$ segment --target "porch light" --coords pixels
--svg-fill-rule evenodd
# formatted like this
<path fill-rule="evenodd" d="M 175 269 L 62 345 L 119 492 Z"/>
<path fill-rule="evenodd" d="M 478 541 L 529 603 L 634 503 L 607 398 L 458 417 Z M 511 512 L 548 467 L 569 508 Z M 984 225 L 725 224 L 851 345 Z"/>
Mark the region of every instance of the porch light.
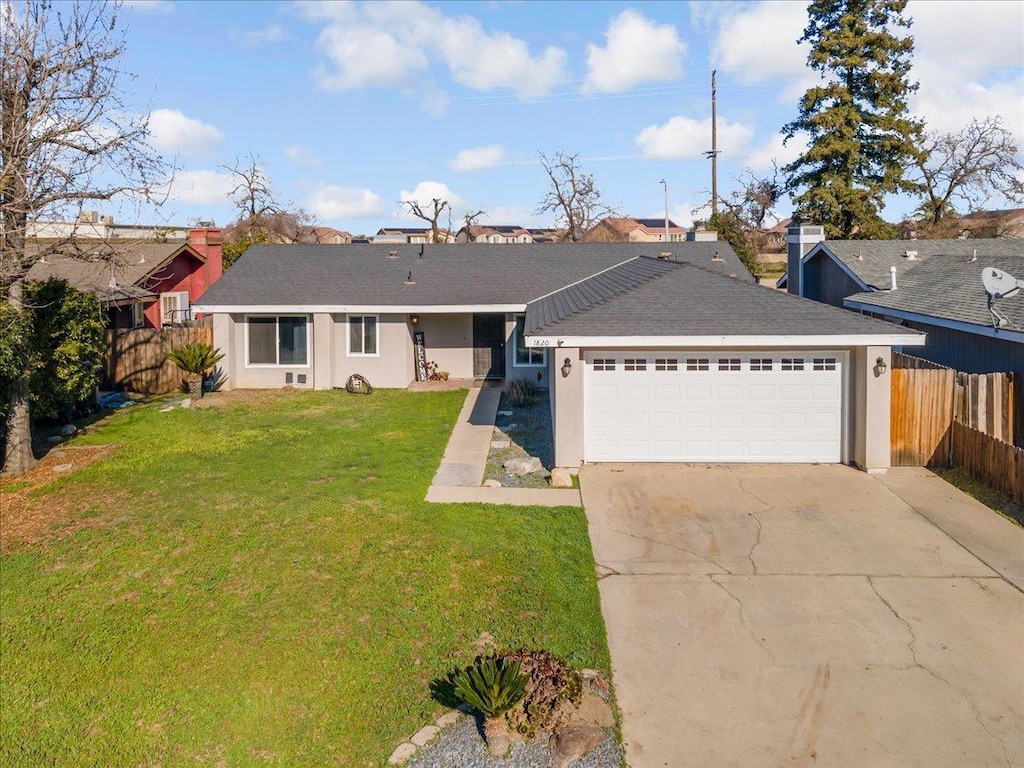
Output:
<path fill-rule="evenodd" d="M 410 316 L 410 321 L 413 326 L 418 326 L 420 319 L 418 314 L 413 314 L 411 315 Z"/>
<path fill-rule="evenodd" d="M 887 369 L 887 365 L 883 357 L 877 357 L 875 364 L 875 369 L 876 375 L 880 376 L 886 373 Z"/>
<path fill-rule="evenodd" d="M 572 367 L 571 359 L 568 357 L 566 357 L 561 368 L 561 372 L 564 377 L 569 377 Z"/>

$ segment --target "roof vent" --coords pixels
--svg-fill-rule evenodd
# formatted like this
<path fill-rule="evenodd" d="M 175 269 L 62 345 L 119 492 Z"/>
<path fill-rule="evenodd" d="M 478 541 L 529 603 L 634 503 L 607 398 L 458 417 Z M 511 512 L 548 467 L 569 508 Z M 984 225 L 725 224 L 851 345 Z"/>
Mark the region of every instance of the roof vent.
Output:
<path fill-rule="evenodd" d="M 713 262 L 723 262 L 724 260 L 720 255 L 718 251 L 716 250 L 712 259 Z"/>
<path fill-rule="evenodd" d="M 904 255 L 908 260 L 917 260 L 918 254 L 918 250 L 907 250 Z"/>
<path fill-rule="evenodd" d="M 404 282 L 407 285 L 414 285 L 415 283 L 412 276 L 412 272 L 411 269 L 408 273 L 407 277 Z"/>
<path fill-rule="evenodd" d="M 392 259 L 396 259 L 399 257 L 398 252 L 397 250 L 390 250 L 387 258 Z"/>
<path fill-rule="evenodd" d="M 894 291 L 897 290 L 897 270 L 895 266 L 890 266 L 890 275 L 891 285 L 890 290 Z"/>
<path fill-rule="evenodd" d="M 663 251 L 659 253 L 658 259 L 664 261 L 668 261 L 672 259 L 673 253 L 669 251 Z"/>
<path fill-rule="evenodd" d="M 146 260 L 144 255 L 140 255 L 139 261 L 138 262 L 139 264 L 143 264 L 146 263 Z"/>
<path fill-rule="evenodd" d="M 857 261 L 862 261 L 864 260 L 863 251 L 859 250 L 856 256 Z"/>

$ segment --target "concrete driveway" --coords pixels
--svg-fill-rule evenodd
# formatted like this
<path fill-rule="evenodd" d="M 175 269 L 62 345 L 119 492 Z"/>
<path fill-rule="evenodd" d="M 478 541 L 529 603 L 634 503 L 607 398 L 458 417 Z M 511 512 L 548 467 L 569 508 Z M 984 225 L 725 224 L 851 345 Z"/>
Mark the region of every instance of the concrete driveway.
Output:
<path fill-rule="evenodd" d="M 1020 766 L 1024 760 L 1024 532 L 925 470 L 895 470 L 880 479 L 843 466 L 592 465 L 582 468 L 581 484 L 595 557 L 630 768 L 653 766 Z"/>

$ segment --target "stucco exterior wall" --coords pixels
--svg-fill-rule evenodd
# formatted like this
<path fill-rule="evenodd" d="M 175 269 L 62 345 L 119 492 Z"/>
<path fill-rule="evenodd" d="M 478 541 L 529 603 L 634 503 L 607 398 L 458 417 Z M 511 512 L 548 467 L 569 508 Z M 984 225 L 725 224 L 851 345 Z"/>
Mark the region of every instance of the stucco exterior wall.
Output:
<path fill-rule="evenodd" d="M 583 463 L 584 447 L 583 349 L 575 348 L 560 348 L 549 352 L 552 411 L 554 435 L 554 464 L 560 467 L 578 467 Z M 568 376 L 563 376 L 560 369 L 566 357 L 570 358 L 572 365 Z"/>
<path fill-rule="evenodd" d="M 227 354 L 223 363 L 228 379 L 223 388 L 264 389 L 280 388 L 289 384 L 295 388 L 310 389 L 314 386 L 313 368 L 316 358 L 317 332 L 315 317 L 309 315 L 311 321 L 306 325 L 309 338 L 307 365 L 267 366 L 251 366 L 246 364 L 246 314 L 214 314 L 214 344 Z M 292 373 L 292 382 L 287 382 L 287 373 Z M 305 381 L 299 380 L 304 375 Z"/>
<path fill-rule="evenodd" d="M 890 347 L 870 346 L 855 348 L 850 356 L 852 373 L 849 399 L 853 438 L 852 462 L 869 473 L 883 473 L 891 466 L 890 426 L 891 422 L 891 376 L 892 364 Z M 886 371 L 882 374 L 875 363 L 880 356 L 884 360 Z"/>
<path fill-rule="evenodd" d="M 346 314 L 331 314 L 334 330 L 328 361 L 332 374 L 333 387 L 343 387 L 349 376 L 356 373 L 361 374 L 375 387 L 386 388 L 406 388 L 415 377 L 414 368 L 412 328 L 406 314 L 378 314 L 378 355 L 372 356 L 350 355 L 348 349 L 348 323 Z"/>
<path fill-rule="evenodd" d="M 448 372 L 451 378 L 473 378 L 473 322 L 471 314 L 422 314 L 417 329 L 424 332 L 426 359 L 437 363 L 440 369 Z M 415 378 L 415 371 L 409 381 Z"/>

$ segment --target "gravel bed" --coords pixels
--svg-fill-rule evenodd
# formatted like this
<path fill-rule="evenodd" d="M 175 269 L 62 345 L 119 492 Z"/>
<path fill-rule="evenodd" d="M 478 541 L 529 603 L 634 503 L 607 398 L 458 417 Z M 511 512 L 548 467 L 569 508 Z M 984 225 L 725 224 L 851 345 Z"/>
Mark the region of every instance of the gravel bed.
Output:
<path fill-rule="evenodd" d="M 446 729 L 432 742 L 418 751 L 415 757 L 406 764 L 407 768 L 552 768 L 554 764 L 547 747 L 547 739 L 542 736 L 529 745 L 513 741 L 508 758 L 496 758 L 489 755 L 476 718 L 464 717 L 456 724 Z M 613 730 L 609 728 L 609 734 L 599 746 L 583 758 L 570 764 L 574 768 L 618 768 L 624 764 Z"/>
<path fill-rule="evenodd" d="M 505 472 L 503 465 L 508 458 L 532 456 L 539 458 L 544 468 L 549 471 L 553 466 L 553 442 L 548 391 L 541 389 L 531 406 L 515 407 L 509 404 L 506 393 L 502 393 L 498 411 L 512 411 L 512 416 L 497 416 L 492 440 L 508 440 L 511 447 L 504 449 L 490 448 L 484 478 L 497 480 L 505 487 L 550 488 L 547 477 L 542 473 L 518 477 Z"/>

